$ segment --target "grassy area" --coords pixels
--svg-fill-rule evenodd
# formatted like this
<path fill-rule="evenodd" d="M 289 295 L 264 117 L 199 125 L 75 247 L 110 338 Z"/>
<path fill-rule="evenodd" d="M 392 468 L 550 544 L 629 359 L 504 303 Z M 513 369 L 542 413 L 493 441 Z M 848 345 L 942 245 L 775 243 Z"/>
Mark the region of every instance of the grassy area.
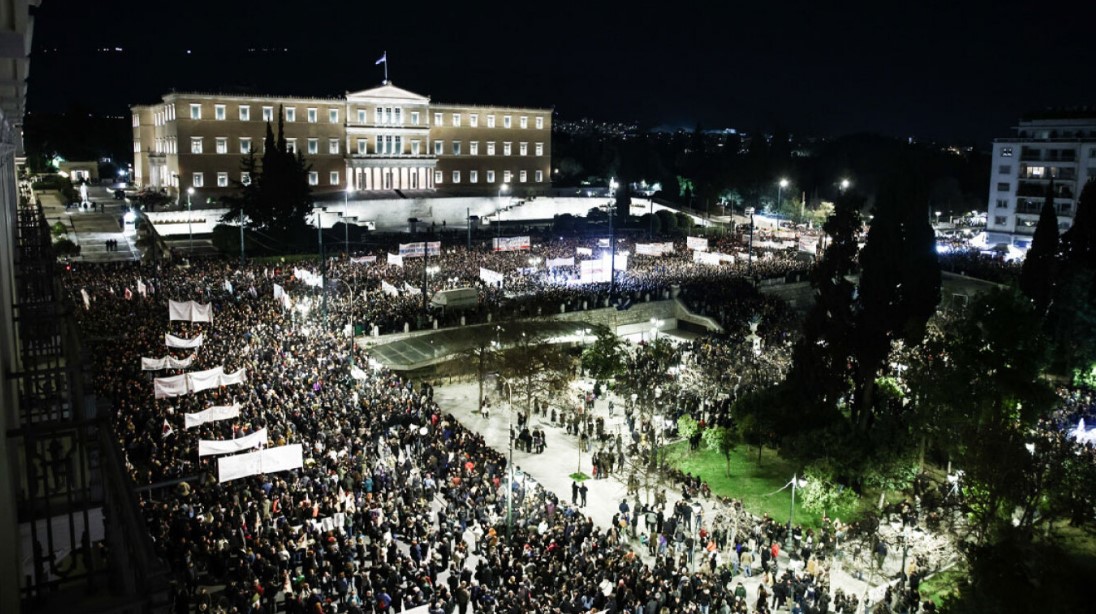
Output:
<path fill-rule="evenodd" d="M 964 565 L 956 565 L 932 576 L 923 581 L 920 586 L 921 600 L 930 600 L 940 607 L 947 596 L 955 592 L 968 574 Z"/>
<path fill-rule="evenodd" d="M 763 449 L 759 466 L 756 447 L 739 446 L 731 455 L 730 466 L 730 478 L 726 474 L 726 461 L 721 455 L 703 447 L 694 452 L 689 452 L 687 443 L 680 442 L 667 447 L 667 458 L 672 465 L 682 471 L 696 475 L 709 484 L 713 494 L 731 497 L 742 501 L 747 510 L 759 515 L 766 514 L 778 521 L 787 523 L 791 506 L 791 488 L 770 494 L 788 484 L 798 469 L 794 464 L 778 456 L 774 450 Z M 821 516 L 804 510 L 796 499 L 795 522 L 804 526 L 819 527 L 821 522 Z"/>

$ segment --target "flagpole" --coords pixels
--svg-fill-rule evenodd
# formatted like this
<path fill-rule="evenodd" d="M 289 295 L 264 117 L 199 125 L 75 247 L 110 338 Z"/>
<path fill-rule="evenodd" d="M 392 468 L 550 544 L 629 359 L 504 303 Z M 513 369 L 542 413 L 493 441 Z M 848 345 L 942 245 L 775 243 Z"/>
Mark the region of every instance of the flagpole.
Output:
<path fill-rule="evenodd" d="M 383 56 L 385 60 L 384 62 L 385 78 L 385 83 L 387 84 L 389 79 L 388 78 L 388 67 L 387 52 L 385 49 Z"/>

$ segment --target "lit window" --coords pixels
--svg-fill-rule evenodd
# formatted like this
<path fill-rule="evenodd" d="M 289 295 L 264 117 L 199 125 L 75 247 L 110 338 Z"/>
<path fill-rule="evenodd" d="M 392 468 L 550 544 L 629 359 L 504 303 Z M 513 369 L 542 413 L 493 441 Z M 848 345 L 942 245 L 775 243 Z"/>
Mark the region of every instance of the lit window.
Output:
<path fill-rule="evenodd" d="M 461 125 L 461 115 L 458 113 L 454 113 L 452 116 L 452 123 L 453 127 L 460 127 Z"/>
<path fill-rule="evenodd" d="M 191 143 L 191 154 L 199 154 L 203 153 L 203 139 L 200 137 L 191 137 L 190 141 Z"/>
<path fill-rule="evenodd" d="M 263 106 L 262 109 L 262 120 L 265 122 L 272 122 L 274 118 L 274 110 L 272 106 Z"/>
<path fill-rule="evenodd" d="M 411 154 L 415 156 L 420 155 L 420 140 L 413 140 L 411 143 Z"/>
<path fill-rule="evenodd" d="M 329 154 L 339 154 L 339 139 L 335 138 L 331 138 L 329 141 Z"/>
<path fill-rule="evenodd" d="M 227 137 L 217 137 L 215 140 L 215 150 L 217 154 L 226 154 L 228 149 L 227 144 Z"/>
<path fill-rule="evenodd" d="M 495 170 L 486 170 L 485 173 L 485 178 L 487 183 L 495 183 Z"/>
<path fill-rule="evenodd" d="M 319 184 L 319 175 L 317 171 L 309 171 L 308 176 L 308 184 L 311 186 L 315 186 Z"/>
<path fill-rule="evenodd" d="M 285 120 L 288 122 L 295 122 L 296 118 L 295 111 L 295 107 L 286 107 L 285 110 Z"/>
<path fill-rule="evenodd" d="M 478 141 L 470 141 L 469 155 L 475 156 L 478 155 Z"/>
<path fill-rule="evenodd" d="M 329 174 L 329 183 L 332 185 L 340 185 L 340 175 L 338 171 L 331 171 Z"/>
<path fill-rule="evenodd" d="M 1013 157 L 1013 147 L 1002 147 L 999 154 L 1003 157 Z"/>
<path fill-rule="evenodd" d="M 487 147 L 486 149 L 487 151 L 487 155 L 490 156 L 494 156 L 495 154 L 495 143 L 490 141 L 486 143 Z"/>
<path fill-rule="evenodd" d="M 461 175 L 459 170 L 456 170 L 452 171 L 452 182 L 455 183 L 460 183 L 460 181 Z"/>
<path fill-rule="evenodd" d="M 528 125 L 528 117 L 526 116 L 521 116 L 519 119 L 519 127 L 522 129 L 527 129 Z"/>
<path fill-rule="evenodd" d="M 521 170 L 519 174 L 519 182 L 524 183 L 527 181 L 527 171 L 525 170 Z"/>
<path fill-rule="evenodd" d="M 374 124 L 381 124 L 383 119 L 383 109 L 377 106 L 374 111 Z"/>
<path fill-rule="evenodd" d="M 217 187 L 228 187 L 228 172 L 217 172 Z"/>
<path fill-rule="evenodd" d="M 358 122 L 360 124 L 365 124 L 367 121 L 367 111 L 363 109 L 359 109 L 357 112 Z"/>
<path fill-rule="evenodd" d="M 511 171 L 507 170 L 503 172 L 503 182 L 506 183 L 510 183 L 512 180 L 512 176 Z"/>
<path fill-rule="evenodd" d="M 479 118 L 478 114 L 470 114 L 469 119 L 469 125 L 473 128 L 478 127 L 478 118 Z"/>
<path fill-rule="evenodd" d="M 536 129 L 543 129 L 544 127 L 544 118 L 540 116 L 539 116 L 535 118 L 535 125 Z"/>
<path fill-rule="evenodd" d="M 434 174 L 434 183 L 437 184 L 441 184 L 443 181 L 443 172 L 440 170 L 436 170 Z"/>
<path fill-rule="evenodd" d="M 539 183 L 543 182 L 543 171 L 538 169 L 535 173 L 535 180 L 538 184 Z"/>
<path fill-rule="evenodd" d="M 470 170 L 469 173 L 469 182 L 472 183 L 477 183 L 478 181 L 478 171 L 476 170 Z"/>
<path fill-rule="evenodd" d="M 524 156 L 528 155 L 528 152 L 527 143 L 523 142 L 522 141 L 519 145 L 519 155 Z"/>
<path fill-rule="evenodd" d="M 250 121 L 250 107 L 242 104 L 239 108 L 239 121 Z"/>
<path fill-rule="evenodd" d="M 505 115 L 503 118 L 503 128 L 507 129 L 511 128 L 512 122 L 512 117 L 509 115 Z"/>
<path fill-rule="evenodd" d="M 510 156 L 512 153 L 512 144 L 509 142 L 503 142 L 503 156 Z"/>
<path fill-rule="evenodd" d="M 435 113 L 434 116 L 434 124 L 435 126 L 439 126 L 443 125 L 443 114 L 441 113 Z"/>
<path fill-rule="evenodd" d="M 444 146 L 443 145 L 443 141 L 439 140 L 434 142 L 434 155 L 438 156 L 443 155 Z"/>
<path fill-rule="evenodd" d="M 292 153 L 297 153 L 297 138 L 286 138 L 287 144 L 287 152 Z"/>
<path fill-rule="evenodd" d="M 192 178 L 192 187 L 204 187 L 204 174 L 201 172 L 194 172 Z"/>
<path fill-rule="evenodd" d="M 357 139 L 357 153 L 360 155 L 365 155 L 367 152 L 367 139 Z"/>
<path fill-rule="evenodd" d="M 543 156 L 544 154 L 544 148 L 543 143 L 539 142 L 535 144 L 535 155 L 538 156 Z"/>
<path fill-rule="evenodd" d="M 329 109 L 329 123 L 339 123 L 339 113 L 338 109 Z"/>
<path fill-rule="evenodd" d="M 307 138 L 307 153 L 311 155 L 318 154 L 319 147 L 317 138 Z"/>
<path fill-rule="evenodd" d="M 240 140 L 240 154 L 247 154 L 251 152 L 251 138 L 247 137 L 241 137 Z"/>
<path fill-rule="evenodd" d="M 201 120 L 201 104 L 190 104 L 190 119 L 195 120 Z"/>
<path fill-rule="evenodd" d="M 222 104 L 216 104 L 215 107 L 215 120 L 222 121 L 226 119 L 226 106 Z"/>
<path fill-rule="evenodd" d="M 306 111 L 307 123 L 316 123 L 318 120 L 318 110 L 315 108 L 308 108 Z"/>
<path fill-rule="evenodd" d="M 455 156 L 459 156 L 461 153 L 461 142 L 455 140 L 452 144 L 452 154 Z"/>
<path fill-rule="evenodd" d="M 416 126 L 419 125 L 419 112 L 411 112 L 411 123 Z"/>
<path fill-rule="evenodd" d="M 394 123 L 402 125 L 403 122 L 402 117 L 402 109 L 398 107 L 394 109 Z"/>
<path fill-rule="evenodd" d="M 487 127 L 490 128 L 494 128 L 495 126 L 495 116 L 492 114 L 486 116 L 487 122 Z"/>

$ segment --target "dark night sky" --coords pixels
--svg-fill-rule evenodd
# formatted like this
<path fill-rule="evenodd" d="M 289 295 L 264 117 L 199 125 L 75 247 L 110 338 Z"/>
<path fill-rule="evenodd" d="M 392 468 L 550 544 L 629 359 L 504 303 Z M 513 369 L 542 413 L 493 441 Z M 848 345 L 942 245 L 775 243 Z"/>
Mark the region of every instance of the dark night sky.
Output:
<path fill-rule="evenodd" d="M 325 96 L 371 87 L 383 80 L 382 68 L 373 62 L 387 49 L 393 83 L 441 102 L 554 106 L 563 119 L 636 120 L 651 125 L 762 130 L 781 129 L 828 136 L 865 131 L 987 144 L 993 136 L 1004 136 L 1022 113 L 1050 106 L 1096 105 L 1096 43 L 1091 26 L 1096 5 L 1078 0 L 1051 3 L 970 1 L 841 3 L 777 1 L 746 3 L 723 0 L 665 2 L 646 9 L 641 2 L 431 2 L 186 0 L 170 15 L 146 0 L 46 0 L 36 14 L 28 110 L 63 111 L 79 104 L 92 111 L 123 115 L 129 104 L 151 102 L 170 89 Z M 278 53 L 248 52 L 252 47 L 289 49 Z"/>

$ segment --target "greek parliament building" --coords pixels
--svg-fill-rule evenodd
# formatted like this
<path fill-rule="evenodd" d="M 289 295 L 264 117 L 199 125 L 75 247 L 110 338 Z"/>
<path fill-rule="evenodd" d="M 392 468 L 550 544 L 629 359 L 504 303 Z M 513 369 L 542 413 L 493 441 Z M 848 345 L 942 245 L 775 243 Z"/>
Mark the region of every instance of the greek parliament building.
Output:
<path fill-rule="evenodd" d="M 1053 202 L 1058 218 L 1059 230 L 1063 232 L 1072 225 L 1081 191 L 1088 180 L 1096 179 L 1096 108 L 1037 112 L 1023 117 L 1016 128 L 1014 137 L 994 139 L 987 216 L 987 242 L 991 245 L 1005 243 L 1025 248 L 1029 246 L 1045 200 L 1047 188 L 1053 178 Z"/>
<path fill-rule="evenodd" d="M 176 195 L 192 187 L 201 198 L 216 198 L 233 190 L 234 180 L 247 181 L 241 170 L 242 157 L 253 150 L 260 157 L 267 121 L 276 127 L 280 108 L 284 116 L 284 130 L 288 146 L 302 153 L 312 168 L 309 178 L 314 194 L 353 191 L 429 190 L 460 194 L 495 194 L 505 182 L 516 194 L 533 193 L 550 186 L 551 134 L 551 110 L 436 103 L 386 82 L 381 86 L 330 99 L 286 97 L 224 95 L 174 92 L 163 96 L 160 103 L 132 107 L 135 182 L 140 186 L 163 187 Z"/>

